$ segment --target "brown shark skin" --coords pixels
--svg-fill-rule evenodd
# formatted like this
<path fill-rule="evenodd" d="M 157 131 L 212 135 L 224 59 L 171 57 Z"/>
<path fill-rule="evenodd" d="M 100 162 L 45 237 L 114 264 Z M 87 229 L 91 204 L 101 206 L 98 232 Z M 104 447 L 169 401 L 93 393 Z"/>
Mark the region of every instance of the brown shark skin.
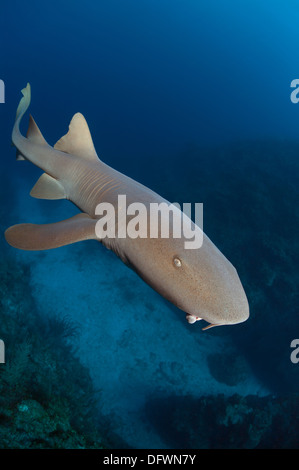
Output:
<path fill-rule="evenodd" d="M 30 85 L 23 91 L 24 97 L 19 106 L 12 136 L 13 143 L 23 157 L 39 167 L 48 175 L 55 179 L 66 199 L 70 200 L 84 213 L 67 221 L 41 226 L 30 224 L 23 224 L 11 227 L 6 232 L 6 240 L 13 246 L 23 249 L 43 249 L 52 248 L 87 239 L 95 239 L 95 225 L 99 216 L 95 215 L 96 206 L 103 201 L 113 204 L 117 215 L 118 195 L 126 195 L 128 205 L 134 202 L 142 202 L 148 209 L 150 203 L 170 203 L 153 191 L 110 167 L 100 160 L 95 152 L 86 122 L 81 114 L 76 114 L 70 125 L 70 131 L 53 147 L 47 144 L 31 117 L 27 137 L 20 133 L 19 124 L 30 103 Z M 122 260 L 136 271 L 142 279 L 169 301 L 188 314 L 210 322 L 214 326 L 241 323 L 249 318 L 249 308 L 247 298 L 236 270 L 233 266 L 204 233 L 203 244 L 199 249 L 184 249 L 185 238 L 117 238 L 104 238 L 100 240 L 106 247 L 113 250 Z M 179 259 L 181 263 L 179 267 L 174 263 L 174 259 Z M 128 217 L 123 221 L 127 225 Z M 201 230 L 193 224 L 195 230 Z M 77 136 L 82 133 L 82 140 Z M 70 148 L 73 153 L 66 153 Z"/>

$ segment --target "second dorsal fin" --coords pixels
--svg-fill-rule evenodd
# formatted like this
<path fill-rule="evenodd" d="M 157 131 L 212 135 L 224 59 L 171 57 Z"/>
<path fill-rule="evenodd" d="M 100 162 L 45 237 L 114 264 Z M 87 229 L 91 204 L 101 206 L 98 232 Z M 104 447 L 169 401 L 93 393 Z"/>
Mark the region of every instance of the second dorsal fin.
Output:
<path fill-rule="evenodd" d="M 30 114 L 29 120 L 29 124 L 26 136 L 28 140 L 33 143 L 39 145 L 47 146 L 48 145 L 41 132 L 34 120 L 32 116 Z M 22 154 L 18 149 L 17 152 L 16 158 L 18 161 L 21 160 L 26 160 Z"/>
<path fill-rule="evenodd" d="M 98 161 L 98 157 L 96 152 L 94 146 L 87 122 L 84 117 L 81 113 L 76 113 L 73 117 L 70 123 L 68 133 L 65 135 L 55 144 L 54 148 L 61 151 L 81 157 L 90 160 Z"/>
<path fill-rule="evenodd" d="M 34 120 L 32 116 L 30 114 L 29 119 L 29 124 L 26 137 L 32 142 L 36 144 L 43 145 L 48 145 L 41 132 Z"/>

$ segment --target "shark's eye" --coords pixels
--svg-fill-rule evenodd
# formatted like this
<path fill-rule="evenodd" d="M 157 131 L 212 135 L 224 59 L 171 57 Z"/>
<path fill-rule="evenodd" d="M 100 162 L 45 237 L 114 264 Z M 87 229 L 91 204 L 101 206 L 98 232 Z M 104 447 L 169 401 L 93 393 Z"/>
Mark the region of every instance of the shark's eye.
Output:
<path fill-rule="evenodd" d="M 181 267 L 182 265 L 182 263 L 180 259 L 176 257 L 173 259 L 174 266 L 175 265 L 177 267 Z"/>

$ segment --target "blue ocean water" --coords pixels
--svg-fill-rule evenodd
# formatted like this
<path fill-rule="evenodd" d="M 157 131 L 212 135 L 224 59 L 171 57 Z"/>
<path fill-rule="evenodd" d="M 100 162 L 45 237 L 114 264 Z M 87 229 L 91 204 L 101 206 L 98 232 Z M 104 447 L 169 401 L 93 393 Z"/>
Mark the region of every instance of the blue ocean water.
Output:
<path fill-rule="evenodd" d="M 96 426 L 107 447 L 159 448 L 208 447 L 294 447 L 292 436 L 278 435 L 276 427 L 290 426 L 298 409 L 299 364 L 291 362 L 291 341 L 299 336 L 298 299 L 298 193 L 299 105 L 291 101 L 291 80 L 298 78 L 299 8 L 294 0 L 258 1 L 134 0 L 29 2 L 14 0 L 1 6 L 0 27 L 1 78 L 5 84 L 5 103 L 0 104 L 1 236 L 2 273 L 3 319 L 12 305 L 19 334 L 11 344 L 7 339 L 7 357 L 14 365 L 22 354 L 27 321 L 21 310 L 26 292 L 34 304 L 36 318 L 51 320 L 54 337 L 56 318 L 64 319 L 64 326 L 76 329 L 76 334 L 68 339 L 73 354 L 79 361 L 73 365 L 74 378 L 84 366 L 95 389 Z M 171 201 L 204 203 L 204 230 L 237 269 L 249 300 L 251 316 L 245 324 L 202 331 L 199 325 L 187 325 L 183 313 L 166 302 L 111 253 L 92 241 L 44 252 L 21 252 L 5 244 L 3 233 L 8 226 L 19 222 L 48 223 L 68 218 L 79 211 L 70 202 L 34 200 L 28 194 L 42 171 L 27 162 L 16 162 L 11 133 L 20 92 L 28 81 L 32 86 L 32 100 L 30 110 L 47 141 L 53 145 L 67 130 L 71 118 L 78 110 L 86 116 L 99 157 L 107 164 L 141 182 Z M 47 410 L 47 396 L 30 379 L 24 391 L 9 405 L 16 420 L 30 399 Z M 35 428 L 37 439 L 22 440 L 15 434 L 0 447 L 53 445 L 44 438 L 48 428 Z M 25 373 L 43 374 L 49 364 L 36 359 L 41 353 L 38 344 L 29 340 L 30 358 Z M 67 396 L 83 408 L 84 403 L 74 382 Z M 203 437 L 201 428 L 206 419 L 211 425 Z M 258 423 L 254 420 L 261 408 L 265 414 Z M 10 335 L 0 328 L 0 340 Z M 22 122 L 22 131 L 26 133 L 27 117 Z M 1 389 L 5 406 L 5 379 Z M 56 367 L 65 368 L 61 356 Z M 36 319 L 36 335 L 42 326 Z M 14 274 L 24 268 L 24 277 Z M 80 376 L 76 386 L 84 387 Z M 224 440 L 227 432 L 232 436 L 230 441 Z M 0 426 L 10 426 L 5 419 Z"/>

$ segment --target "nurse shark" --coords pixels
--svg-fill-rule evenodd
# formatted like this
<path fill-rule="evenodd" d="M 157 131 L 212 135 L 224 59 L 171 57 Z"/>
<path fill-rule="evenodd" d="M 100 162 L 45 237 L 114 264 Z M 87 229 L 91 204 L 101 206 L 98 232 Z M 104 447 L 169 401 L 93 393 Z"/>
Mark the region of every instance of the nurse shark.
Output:
<path fill-rule="evenodd" d="M 98 204 L 108 203 L 114 208 L 116 217 L 119 211 L 119 195 L 125 196 L 127 205 L 141 202 L 147 209 L 152 204 L 170 203 L 150 189 L 110 167 L 100 160 L 95 150 L 88 126 L 82 114 L 76 113 L 70 123 L 68 132 L 53 147 L 48 144 L 31 116 L 26 137 L 20 133 L 20 121 L 30 105 L 31 97 L 30 83 L 22 91 L 23 96 L 18 106 L 11 139 L 17 150 L 17 159 L 30 161 L 44 171 L 30 193 L 33 197 L 47 199 L 69 199 L 80 209 L 80 213 L 66 220 L 42 225 L 26 223 L 10 226 L 5 233 L 6 241 L 14 247 L 25 250 L 42 250 L 55 248 L 89 239 L 99 240 L 103 245 L 112 250 L 147 283 L 166 299 L 185 312 L 187 321 L 191 324 L 203 319 L 209 323 L 203 330 L 214 326 L 237 324 L 246 321 L 249 316 L 249 308 L 247 298 L 236 270 L 233 266 L 199 227 L 189 220 L 194 232 L 201 235 L 203 244 L 197 249 L 186 249 L 186 237 L 177 237 L 171 232 L 169 237 L 108 237 L 103 229 L 97 227 L 100 217 L 97 213 Z M 117 228 L 121 229 L 133 218 L 128 215 L 124 219 L 116 221 Z"/>

